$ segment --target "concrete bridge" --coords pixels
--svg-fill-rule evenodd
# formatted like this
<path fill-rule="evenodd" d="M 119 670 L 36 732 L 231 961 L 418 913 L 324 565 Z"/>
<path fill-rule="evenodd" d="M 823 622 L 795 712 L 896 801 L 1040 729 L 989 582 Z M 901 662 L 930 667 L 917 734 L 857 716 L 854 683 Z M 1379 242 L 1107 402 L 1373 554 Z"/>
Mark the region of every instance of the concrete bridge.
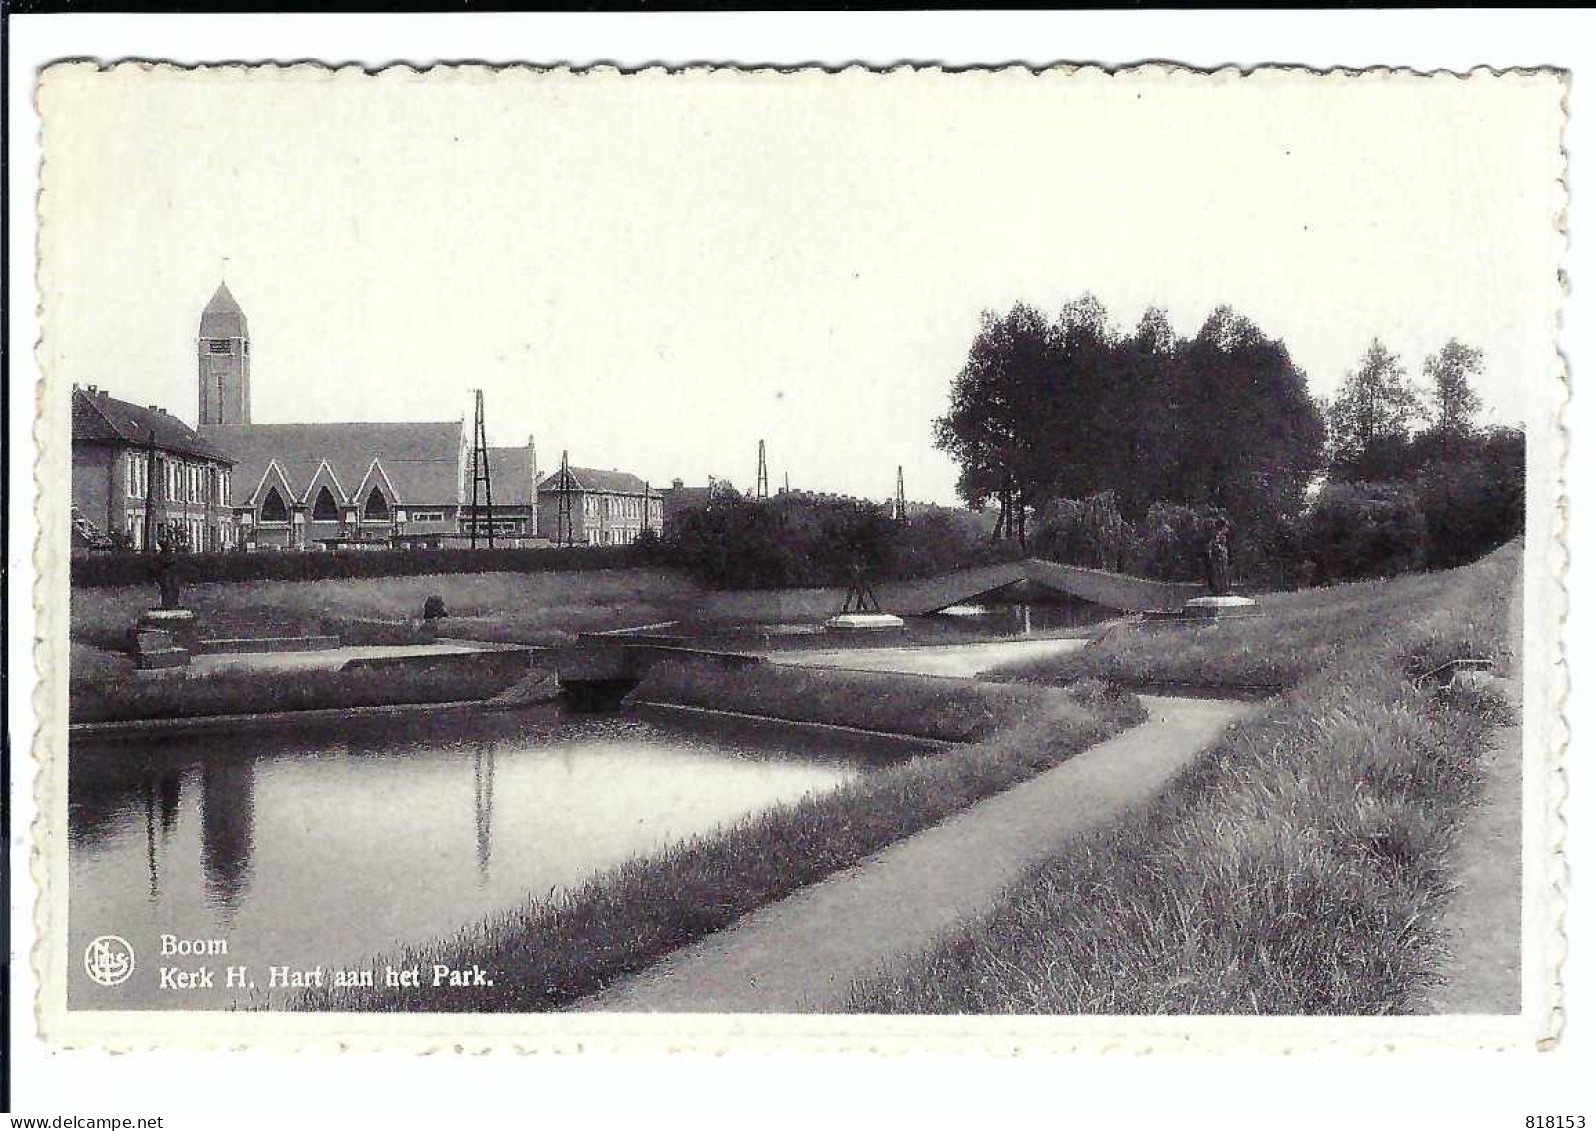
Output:
<path fill-rule="evenodd" d="M 1066 565 L 1033 558 L 992 566 L 974 567 L 914 581 L 891 583 L 877 588 L 883 610 L 900 615 L 923 616 L 986 595 L 1022 581 L 1122 612 L 1179 611 L 1187 600 L 1206 594 L 1206 587 L 1199 583 L 1154 581 L 1114 572 Z"/>
<path fill-rule="evenodd" d="M 692 647 L 668 637 L 617 633 L 583 633 L 573 645 L 534 649 L 534 662 L 556 671 L 558 686 L 577 710 L 609 710 L 617 708 L 626 694 L 630 693 L 651 669 L 663 663 L 706 669 L 713 680 L 715 674 L 765 663 L 762 656 Z"/>

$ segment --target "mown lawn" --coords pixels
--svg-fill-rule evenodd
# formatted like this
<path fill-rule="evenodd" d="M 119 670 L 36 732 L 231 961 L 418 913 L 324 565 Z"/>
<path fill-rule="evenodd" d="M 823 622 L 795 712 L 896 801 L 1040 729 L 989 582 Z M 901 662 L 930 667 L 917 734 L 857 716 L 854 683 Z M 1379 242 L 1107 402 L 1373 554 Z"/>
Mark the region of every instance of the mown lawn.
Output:
<path fill-rule="evenodd" d="M 126 672 L 95 674 L 95 665 L 80 673 L 75 665 L 69 698 L 71 723 L 91 723 L 236 715 L 257 713 L 473 701 L 485 699 L 504 691 L 528 672 L 524 654 L 497 652 L 461 656 L 457 662 L 414 670 L 403 668 L 332 670 L 222 670 L 201 675 L 186 672 L 149 678 Z M 92 650 L 74 648 L 74 661 Z"/>
<path fill-rule="evenodd" d="M 474 630 L 497 631 L 499 639 L 528 643 L 558 643 L 584 631 L 603 630 L 672 619 L 698 604 L 702 590 L 683 577 L 661 570 L 626 569 L 553 573 L 470 573 L 399 577 L 305 581 L 257 581 L 183 586 L 181 600 L 195 610 L 204 631 L 221 635 L 293 635 L 319 632 L 324 621 L 348 618 L 401 621 L 419 617 L 428 595 L 441 595 L 450 614 L 443 633 L 470 636 Z M 71 601 L 71 639 L 105 648 L 122 646 L 127 628 L 158 598 L 151 586 L 74 589 Z"/>
<path fill-rule="evenodd" d="M 1414 1012 L 1445 973 L 1447 959 L 1441 921 L 1455 877 L 1454 840 L 1479 787 L 1480 750 L 1511 709 L 1492 691 L 1415 689 L 1411 678 L 1456 655 L 1502 658 L 1518 643 L 1505 637 L 1523 549 L 1514 543 L 1470 567 L 1377 587 L 1354 587 L 1292 596 L 1276 608 L 1286 641 L 1326 664 L 1223 738 L 1144 813 L 1104 833 L 1068 843 L 1009 891 L 991 914 L 879 979 L 854 987 L 847 1008 L 869 1013 L 1110 1013 L 1381 1014 Z M 1118 670 L 1215 674 L 1222 657 L 1253 656 L 1268 634 L 1268 621 L 1246 629 L 1250 652 L 1223 638 L 1208 652 L 1189 646 L 1161 667 L 1117 657 Z M 1274 669 L 1285 674 L 1306 666 L 1294 658 Z"/>
<path fill-rule="evenodd" d="M 259 1003 L 262 1008 L 381 1011 L 534 1011 L 560 1008 L 818 880 L 1012 785 L 1051 768 L 1146 716 L 1136 699 L 1086 683 L 1065 694 L 1048 695 L 1044 710 L 1020 698 L 1005 727 L 985 741 L 914 759 L 861 776 L 839 789 L 783 805 L 606 872 L 567 892 L 533 900 L 517 911 L 466 927 L 457 936 L 399 954 L 375 957 L 370 965 L 479 965 L 492 972 L 494 985 L 440 995 L 426 991 L 384 987 L 330 990 Z"/>
<path fill-rule="evenodd" d="M 788 721 L 827 723 L 946 741 L 970 742 L 981 740 L 1033 713 L 1045 713 L 1057 695 L 1050 689 L 887 673 L 765 664 L 709 673 L 682 665 L 663 665 L 652 672 L 631 696 L 634 700 L 754 714 Z"/>

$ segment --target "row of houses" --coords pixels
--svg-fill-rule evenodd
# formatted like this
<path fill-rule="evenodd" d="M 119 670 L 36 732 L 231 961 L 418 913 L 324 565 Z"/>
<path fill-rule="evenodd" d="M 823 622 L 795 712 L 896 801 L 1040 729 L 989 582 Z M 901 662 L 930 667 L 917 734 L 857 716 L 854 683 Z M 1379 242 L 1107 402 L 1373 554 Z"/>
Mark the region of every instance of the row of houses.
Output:
<path fill-rule="evenodd" d="M 513 546 L 548 541 L 579 545 L 625 545 L 664 523 L 668 495 L 627 472 L 577 467 L 540 475 L 534 443 L 486 449 L 487 484 L 477 484 L 472 438 L 465 421 L 254 424 L 251 418 L 251 335 L 244 312 L 223 282 L 201 312 L 196 343 L 196 429 L 159 406 L 127 402 L 94 385 L 72 387 L 72 519 L 74 547 L 147 547 L 164 534 L 191 550 L 440 547 L 474 540 Z"/>
<path fill-rule="evenodd" d="M 662 490 L 625 471 L 576 466 L 540 472 L 535 443 L 485 449 L 492 508 L 472 509 L 473 493 L 486 505 L 476 474 L 473 428 L 466 421 L 253 423 L 251 400 L 251 342 L 248 319 L 224 281 L 201 312 L 196 340 L 196 428 L 159 406 L 125 401 L 94 385 L 72 387 L 72 483 L 74 548 L 145 548 L 167 533 L 183 548 L 195 550 L 405 547 L 434 548 L 485 541 L 490 531 L 495 545 L 520 546 L 546 543 L 598 546 L 628 546 L 648 530 L 661 531 L 682 511 L 703 506 L 731 485 L 710 478 L 706 486 L 686 487 L 679 478 Z"/>
<path fill-rule="evenodd" d="M 553 542 L 592 546 L 631 544 L 647 529 L 662 529 L 670 490 L 653 490 L 639 477 L 620 471 L 575 467 L 540 476 L 532 438 L 523 446 L 487 449 L 493 506 L 472 512 L 470 435 L 466 422 L 226 425 L 196 430 L 158 406 L 133 404 L 92 385 L 72 390 L 72 487 L 74 548 L 145 548 L 163 534 L 190 550 L 440 547 L 486 541 L 490 524 L 496 545 L 519 546 Z"/>

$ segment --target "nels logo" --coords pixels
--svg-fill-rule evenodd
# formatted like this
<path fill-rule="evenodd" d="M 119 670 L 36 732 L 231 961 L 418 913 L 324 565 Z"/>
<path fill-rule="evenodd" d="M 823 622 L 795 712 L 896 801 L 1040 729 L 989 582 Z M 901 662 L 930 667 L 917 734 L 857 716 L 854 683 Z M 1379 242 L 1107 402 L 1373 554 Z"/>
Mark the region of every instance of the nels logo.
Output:
<path fill-rule="evenodd" d="M 91 980 L 103 986 L 116 986 L 126 981 L 132 974 L 135 962 L 133 948 L 126 940 L 116 935 L 102 935 L 91 941 L 85 951 L 84 964 L 86 972 Z"/>

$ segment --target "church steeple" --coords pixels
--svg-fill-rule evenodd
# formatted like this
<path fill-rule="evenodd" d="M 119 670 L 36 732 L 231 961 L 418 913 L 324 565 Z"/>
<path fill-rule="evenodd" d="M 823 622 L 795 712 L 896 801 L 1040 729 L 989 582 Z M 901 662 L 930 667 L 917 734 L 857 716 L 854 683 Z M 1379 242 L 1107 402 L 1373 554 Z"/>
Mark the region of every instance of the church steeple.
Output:
<path fill-rule="evenodd" d="M 222 281 L 204 309 L 200 319 L 197 344 L 198 422 L 201 427 L 250 423 L 249 342 L 247 319 L 226 284 Z"/>

